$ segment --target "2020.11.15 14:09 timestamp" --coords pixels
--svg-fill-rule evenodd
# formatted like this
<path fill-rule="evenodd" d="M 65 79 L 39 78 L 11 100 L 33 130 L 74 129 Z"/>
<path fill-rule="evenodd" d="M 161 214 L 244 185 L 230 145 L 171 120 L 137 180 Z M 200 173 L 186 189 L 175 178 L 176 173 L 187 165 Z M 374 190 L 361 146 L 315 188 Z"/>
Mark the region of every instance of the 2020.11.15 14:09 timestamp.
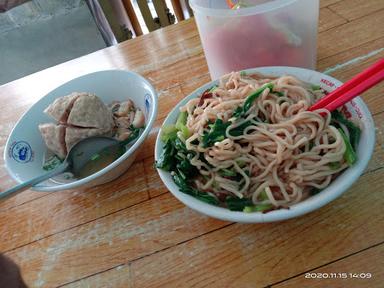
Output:
<path fill-rule="evenodd" d="M 309 273 L 305 273 L 305 278 L 310 279 L 368 279 L 372 278 L 372 274 L 370 273 L 353 273 L 341 272 L 335 273 L 331 272 L 321 273 L 314 273 L 316 272 L 311 273 L 307 272 Z"/>

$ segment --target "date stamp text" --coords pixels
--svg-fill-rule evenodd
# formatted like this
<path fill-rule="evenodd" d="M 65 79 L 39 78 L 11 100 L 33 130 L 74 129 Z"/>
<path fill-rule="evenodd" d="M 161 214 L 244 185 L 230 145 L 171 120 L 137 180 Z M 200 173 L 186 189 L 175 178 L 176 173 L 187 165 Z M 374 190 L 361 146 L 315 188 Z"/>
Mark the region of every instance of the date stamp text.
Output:
<path fill-rule="evenodd" d="M 308 272 L 303 276 L 307 279 L 369 279 L 373 277 L 372 273 L 361 272 L 361 273 L 338 272 L 336 273 L 325 272 L 318 273 L 320 272 L 314 273 L 316 272 Z"/>

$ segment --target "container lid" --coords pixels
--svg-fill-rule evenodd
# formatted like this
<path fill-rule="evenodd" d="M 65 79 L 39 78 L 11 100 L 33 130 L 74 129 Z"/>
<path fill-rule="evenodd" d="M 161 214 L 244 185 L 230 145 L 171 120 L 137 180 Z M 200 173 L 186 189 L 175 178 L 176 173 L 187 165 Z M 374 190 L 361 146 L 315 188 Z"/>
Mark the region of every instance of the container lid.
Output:
<path fill-rule="evenodd" d="M 253 6 L 251 6 L 233 10 L 229 8 L 225 0 L 189 0 L 189 4 L 196 14 L 202 14 L 207 16 L 222 17 L 228 17 L 247 16 L 264 13 L 268 12 L 273 10 L 280 9 L 292 3 L 299 1 L 300 0 L 247 0 L 247 2 Z"/>

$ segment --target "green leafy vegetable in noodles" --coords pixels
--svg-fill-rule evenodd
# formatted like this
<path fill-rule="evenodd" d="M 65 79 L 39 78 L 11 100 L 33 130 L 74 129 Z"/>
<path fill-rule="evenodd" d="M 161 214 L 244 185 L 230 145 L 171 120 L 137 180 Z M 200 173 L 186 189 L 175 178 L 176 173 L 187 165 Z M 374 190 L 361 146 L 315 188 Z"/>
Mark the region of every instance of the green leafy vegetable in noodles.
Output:
<path fill-rule="evenodd" d="M 179 188 L 181 192 L 188 194 L 206 203 L 214 205 L 218 205 L 218 201 L 215 197 L 204 192 L 201 192 L 194 188 L 193 189 L 192 180 L 198 173 L 197 168 L 191 164 L 191 159 L 196 153 L 192 151 L 188 151 L 183 141 L 177 137 L 173 138 L 169 138 L 163 147 L 163 151 L 161 155 L 155 164 L 157 168 L 167 171 L 171 172 L 173 178 L 175 183 Z"/>
<path fill-rule="evenodd" d="M 203 146 L 204 147 L 206 148 L 212 146 L 215 142 L 219 142 L 225 139 L 225 134 L 227 127 L 231 124 L 229 123 L 225 123 L 220 119 L 216 119 L 215 124 L 211 125 L 210 130 L 209 132 L 204 134 L 202 138 Z"/>
<path fill-rule="evenodd" d="M 235 128 L 231 129 L 229 132 L 230 135 L 233 136 L 239 136 L 244 135 L 244 130 L 248 127 L 252 125 L 252 123 L 251 121 L 247 121 L 243 123 Z"/>
<path fill-rule="evenodd" d="M 177 137 L 177 132 L 179 132 L 180 131 L 185 139 L 189 137 L 190 136 L 190 132 L 186 125 L 188 116 L 187 112 L 181 112 L 178 116 L 177 120 L 175 125 L 171 125 L 163 126 L 161 130 L 161 137 L 160 135 L 161 140 L 165 143 L 169 140 L 175 140 Z"/>
<path fill-rule="evenodd" d="M 272 83 L 268 83 L 257 90 L 247 97 L 244 103 L 243 110 L 244 113 L 246 113 L 251 107 L 256 99 L 257 98 L 261 95 L 264 90 L 268 88 L 271 90 L 273 89 L 273 85 Z"/>
<path fill-rule="evenodd" d="M 258 197 L 259 200 L 261 201 L 268 200 L 268 198 L 267 194 L 265 190 L 263 190 Z"/>
<path fill-rule="evenodd" d="M 266 84 L 255 91 L 248 96 L 247 97 L 243 105 L 236 108 L 233 114 L 233 117 L 238 118 L 244 115 L 252 106 L 255 100 L 261 95 L 264 90 L 268 88 L 271 90 L 272 90 L 274 86 L 272 83 L 268 83 Z"/>
<path fill-rule="evenodd" d="M 273 209 L 274 206 L 271 204 L 257 204 L 259 205 L 249 206 L 245 206 L 243 210 L 243 212 L 248 213 L 256 212 L 260 212 L 268 210 Z"/>
<path fill-rule="evenodd" d="M 187 121 L 187 119 L 188 115 L 186 111 L 180 113 L 176 122 L 175 127 L 176 128 L 180 131 L 182 132 L 183 136 L 185 139 L 189 137 L 190 135 L 189 129 L 188 129 L 186 125 Z"/>
<path fill-rule="evenodd" d="M 224 177 L 233 177 L 237 176 L 237 172 L 227 169 L 221 169 L 220 171 L 219 169 L 219 174 Z"/>
<path fill-rule="evenodd" d="M 337 124 L 340 123 L 346 126 L 349 132 L 350 142 L 351 143 L 353 148 L 356 149 L 360 140 L 361 133 L 361 129 L 352 122 L 345 118 L 341 112 L 337 110 L 335 110 L 331 113 L 332 117 L 332 124 L 340 128 L 340 125 Z"/>
<path fill-rule="evenodd" d="M 177 151 L 174 147 L 172 140 L 168 140 L 163 147 L 163 151 L 156 163 L 156 167 L 162 169 L 166 171 L 171 171 L 176 167 L 175 158 Z"/>
<path fill-rule="evenodd" d="M 316 91 L 321 89 L 320 85 L 317 85 L 313 84 L 309 87 L 311 87 L 311 90 Z"/>
<path fill-rule="evenodd" d="M 175 173 L 173 177 L 175 183 L 179 188 L 181 192 L 188 194 L 206 203 L 213 205 L 218 205 L 219 203 L 217 199 L 213 196 L 203 192 L 201 192 L 196 189 L 192 188 L 190 183 L 185 179 L 181 177 L 180 176 L 179 174 Z"/>
<path fill-rule="evenodd" d="M 313 196 L 321 192 L 323 190 L 314 187 L 314 189 L 313 187 L 310 191 L 310 194 Z"/>
<path fill-rule="evenodd" d="M 357 156 L 352 146 L 344 132 L 340 127 L 339 129 L 338 129 L 341 134 L 343 139 L 346 146 L 346 150 L 344 154 L 344 158 L 350 167 L 351 166 L 357 161 Z"/>
<path fill-rule="evenodd" d="M 242 199 L 235 197 L 227 197 L 225 201 L 228 208 L 229 209 L 232 211 L 243 211 L 243 209 L 247 206 L 252 206 L 253 204 L 254 203 L 250 200 L 252 199 L 242 198 Z"/>
<path fill-rule="evenodd" d="M 233 117 L 237 118 L 241 117 L 241 116 L 243 113 L 243 108 L 244 107 L 240 106 L 236 108 L 233 113 Z"/>
<path fill-rule="evenodd" d="M 161 130 L 161 137 L 160 135 L 161 140 L 165 143 L 169 140 L 175 139 L 177 137 L 177 133 L 179 130 L 174 126 L 176 125 L 166 125 L 168 126 L 163 126 Z"/>
<path fill-rule="evenodd" d="M 282 92 L 278 91 L 273 91 L 270 93 L 275 94 L 280 97 L 282 97 L 286 95 Z"/>
<path fill-rule="evenodd" d="M 341 168 L 341 163 L 339 162 L 331 162 L 327 165 L 333 170 L 336 170 Z"/>

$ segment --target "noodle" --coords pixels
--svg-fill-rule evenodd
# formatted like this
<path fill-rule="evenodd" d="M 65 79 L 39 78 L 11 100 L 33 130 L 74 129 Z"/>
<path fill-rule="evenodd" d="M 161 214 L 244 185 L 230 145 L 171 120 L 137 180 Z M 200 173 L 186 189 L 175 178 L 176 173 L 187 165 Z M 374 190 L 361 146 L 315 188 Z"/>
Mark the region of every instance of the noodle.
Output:
<path fill-rule="evenodd" d="M 194 166 L 198 172 L 191 182 L 196 189 L 214 196 L 221 200 L 227 197 L 235 197 L 239 199 L 249 199 L 253 205 L 268 204 L 274 208 L 287 207 L 308 197 L 313 188 L 322 189 L 329 185 L 333 178 L 348 166 L 344 158 L 346 146 L 340 131 L 331 124 L 331 114 L 328 110 L 307 111 L 307 109 L 325 94 L 311 91 L 309 85 L 292 76 L 284 76 L 276 78 L 257 75 L 243 75 L 238 72 L 233 72 L 221 78 L 217 87 L 199 99 L 193 99 L 180 108 L 180 112 L 187 112 L 186 125 L 189 131 L 188 137 L 179 135 L 187 150 L 195 155 L 190 159 L 190 164 Z M 207 144 L 209 133 L 213 134 L 214 125 L 221 125 L 225 131 L 220 140 Z M 248 110 L 239 108 L 247 106 L 247 96 L 259 88 L 264 89 L 251 104 Z M 332 163 L 337 163 L 337 167 L 332 167 Z M 348 129 L 343 125 L 342 130 Z"/>

